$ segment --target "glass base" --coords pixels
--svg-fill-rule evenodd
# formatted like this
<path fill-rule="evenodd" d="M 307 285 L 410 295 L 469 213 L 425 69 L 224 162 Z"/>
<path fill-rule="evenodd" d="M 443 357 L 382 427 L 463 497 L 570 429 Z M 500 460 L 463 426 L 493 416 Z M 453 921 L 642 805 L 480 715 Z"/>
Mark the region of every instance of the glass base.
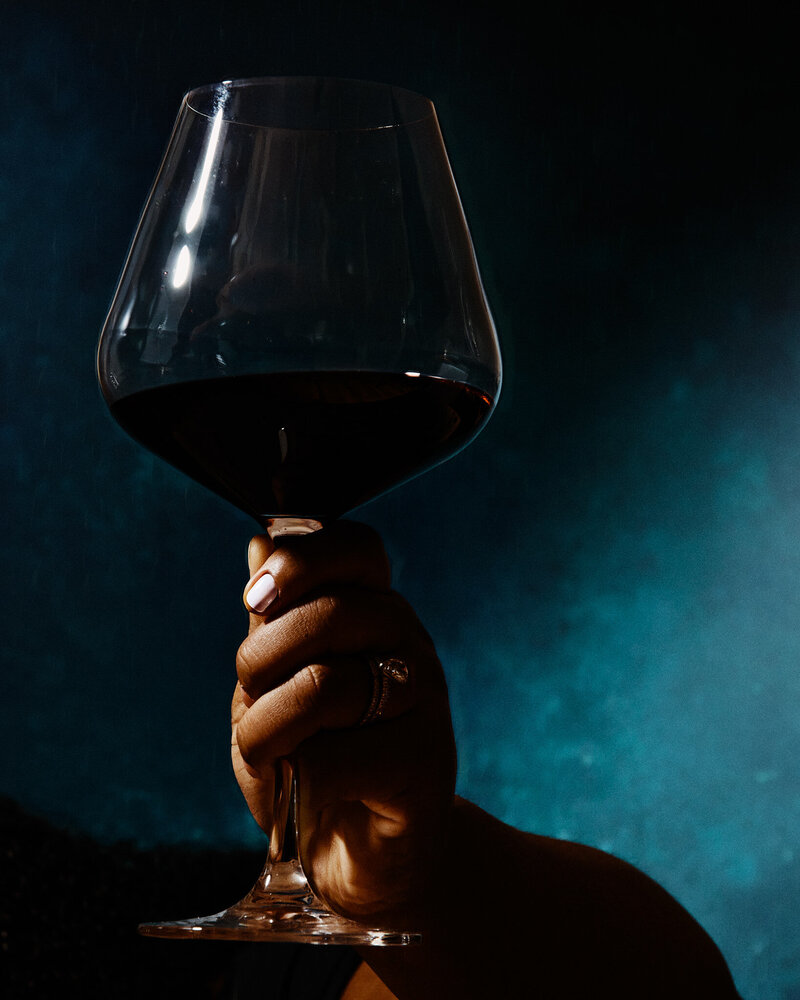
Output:
<path fill-rule="evenodd" d="M 139 924 L 139 933 L 145 936 L 178 939 L 202 938 L 207 939 L 264 941 L 330 945 L 402 946 L 420 943 L 422 935 L 416 932 L 380 929 L 361 924 L 327 910 L 311 891 L 299 865 L 295 861 L 269 865 L 249 894 L 234 906 L 213 915 L 176 921 Z"/>

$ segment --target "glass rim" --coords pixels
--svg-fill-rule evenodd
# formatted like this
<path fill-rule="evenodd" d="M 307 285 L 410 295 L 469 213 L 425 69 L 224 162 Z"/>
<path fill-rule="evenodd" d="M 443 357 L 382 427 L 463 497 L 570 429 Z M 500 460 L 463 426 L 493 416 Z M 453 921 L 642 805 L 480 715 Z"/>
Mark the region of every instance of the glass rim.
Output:
<path fill-rule="evenodd" d="M 435 107 L 431 99 L 418 92 L 389 83 L 337 76 L 304 74 L 293 76 L 265 76 L 228 79 L 191 88 L 183 96 L 181 107 L 209 120 L 220 119 L 224 124 L 268 131 L 289 132 L 354 133 L 404 128 L 437 118 Z M 355 125 L 323 126 L 273 124 L 263 121 L 247 120 L 225 112 L 231 93 L 238 90 L 284 86 L 309 87 L 312 83 L 335 85 L 361 90 L 365 93 L 377 94 L 382 92 L 392 98 L 395 103 L 399 100 L 405 101 L 410 111 L 409 116 L 395 115 L 394 120 Z"/>

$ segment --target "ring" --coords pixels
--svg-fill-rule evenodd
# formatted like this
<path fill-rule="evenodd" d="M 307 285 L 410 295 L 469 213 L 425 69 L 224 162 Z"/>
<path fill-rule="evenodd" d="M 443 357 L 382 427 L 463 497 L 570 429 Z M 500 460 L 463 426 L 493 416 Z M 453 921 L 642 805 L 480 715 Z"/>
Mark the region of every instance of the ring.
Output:
<path fill-rule="evenodd" d="M 357 725 L 363 726 L 381 719 L 390 694 L 392 682 L 403 684 L 407 682 L 409 674 L 408 666 L 402 659 L 394 657 L 370 657 L 368 662 L 373 678 L 373 689 L 371 698 L 368 708 Z"/>

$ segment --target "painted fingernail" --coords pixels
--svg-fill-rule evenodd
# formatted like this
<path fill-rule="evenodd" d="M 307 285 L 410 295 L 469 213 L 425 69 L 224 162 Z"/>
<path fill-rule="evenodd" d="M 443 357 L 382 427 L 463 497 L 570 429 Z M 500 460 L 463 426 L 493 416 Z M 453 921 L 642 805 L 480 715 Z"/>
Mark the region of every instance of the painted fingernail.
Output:
<path fill-rule="evenodd" d="M 259 614 L 264 612 L 274 600 L 277 596 L 277 587 L 273 578 L 269 573 L 264 573 L 253 585 L 247 593 L 245 599 L 247 606 L 254 612 Z"/>

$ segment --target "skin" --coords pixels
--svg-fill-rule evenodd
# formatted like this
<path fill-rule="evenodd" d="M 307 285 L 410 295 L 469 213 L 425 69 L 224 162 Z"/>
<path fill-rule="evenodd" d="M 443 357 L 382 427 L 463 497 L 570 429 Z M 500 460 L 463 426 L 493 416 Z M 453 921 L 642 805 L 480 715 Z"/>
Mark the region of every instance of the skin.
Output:
<path fill-rule="evenodd" d="M 275 578 L 279 595 L 264 616 L 250 614 L 250 630 L 237 656 L 238 681 L 232 707 L 234 769 L 250 809 L 261 826 L 268 830 L 272 797 L 272 769 L 276 759 L 294 752 L 298 766 L 300 850 L 304 868 L 317 894 L 338 912 L 359 919 L 401 918 L 424 893 L 426 878 L 439 854 L 435 843 L 452 805 L 455 776 L 455 753 L 444 677 L 432 642 L 407 603 L 390 589 L 389 565 L 377 536 L 363 525 L 343 524 L 314 535 L 283 542 L 277 550 L 265 537 L 254 538 L 249 552 L 255 578 L 267 571 Z M 412 669 L 408 684 L 396 686 L 379 725 L 357 727 L 371 697 L 372 679 L 366 657 L 388 652 L 405 660 Z"/>
<path fill-rule="evenodd" d="M 614 997 L 737 997 L 722 956 L 702 929 L 664 889 L 629 865 L 603 852 L 515 830 L 455 795 L 456 756 L 444 674 L 432 641 L 408 604 L 391 589 L 390 567 L 379 538 L 366 526 L 341 521 L 316 534 L 282 540 L 279 546 L 259 535 L 250 544 L 247 592 L 267 572 L 275 579 L 277 596 L 263 614 L 249 614 L 249 631 L 236 656 L 238 680 L 232 703 L 232 756 L 237 779 L 254 817 L 269 831 L 275 761 L 293 753 L 298 767 L 300 858 L 314 890 L 335 911 L 368 923 L 423 931 L 423 944 L 412 948 L 362 948 L 364 963 L 345 994 L 345 999 L 483 997 L 496 995 L 499 979 L 522 997 L 584 997 L 606 988 Z M 381 721 L 359 726 L 373 691 L 369 656 L 398 656 L 410 667 L 408 684 L 394 684 Z"/>

